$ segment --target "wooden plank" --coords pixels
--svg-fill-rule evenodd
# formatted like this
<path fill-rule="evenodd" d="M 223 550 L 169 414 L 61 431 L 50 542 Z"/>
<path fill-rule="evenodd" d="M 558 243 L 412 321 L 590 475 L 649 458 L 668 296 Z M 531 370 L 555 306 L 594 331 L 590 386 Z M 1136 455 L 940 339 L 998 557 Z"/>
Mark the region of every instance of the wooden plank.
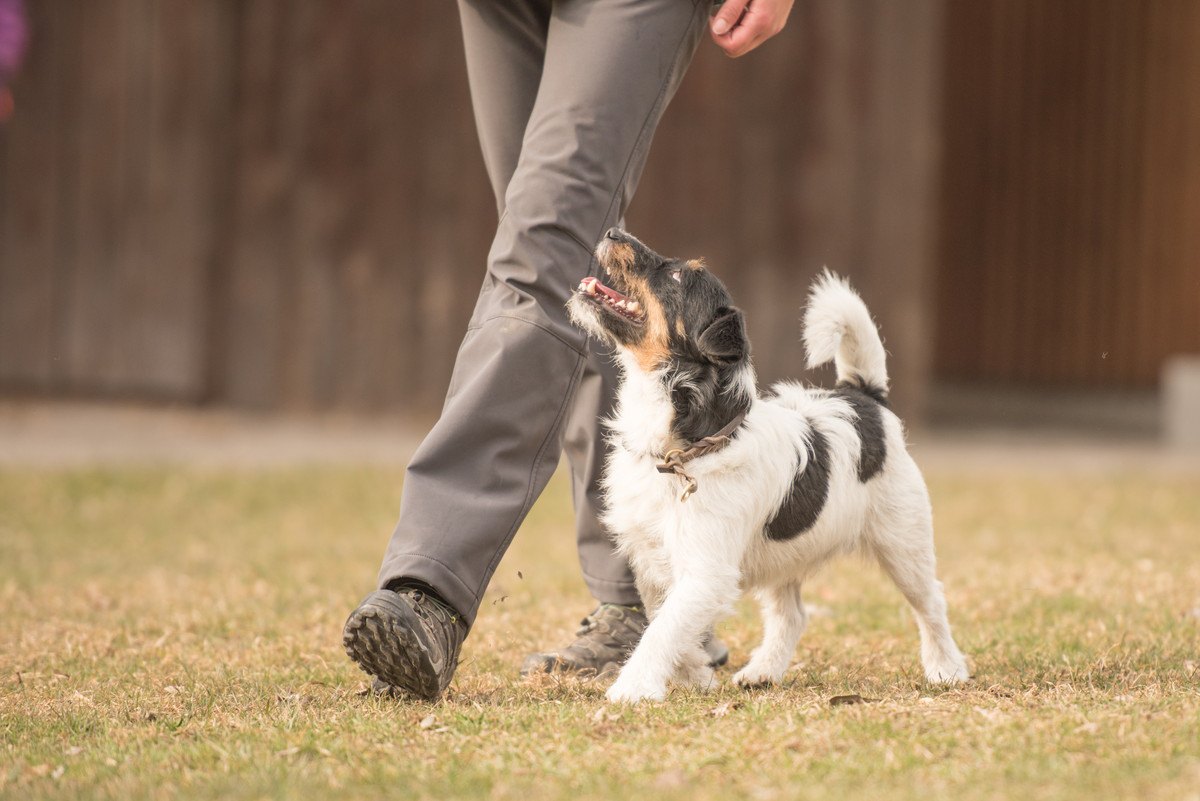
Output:
<path fill-rule="evenodd" d="M 409 140 L 424 140 L 430 157 L 423 159 L 413 179 L 422 191 L 414 213 L 401 213 L 408 221 L 410 242 L 416 243 L 419 256 L 398 273 L 397 296 L 411 299 L 407 310 L 389 298 L 401 332 L 388 351 L 392 353 L 408 349 L 402 343 L 417 342 L 408 362 L 396 374 L 402 395 L 405 386 L 413 384 L 414 401 L 428 408 L 440 407 L 449 381 L 451 368 L 486 271 L 487 260 L 497 221 L 494 201 L 483 164 L 474 123 L 457 15 L 436 4 L 424 7 L 420 22 L 429 33 L 414 54 L 423 68 L 405 70 L 418 85 L 408 87 L 408 96 L 418 96 L 432 113 L 431 127 L 422 130 L 410 114 L 398 130 L 408 129 Z M 399 263 L 394 253 L 383 253 L 384 262 Z M 414 382 L 415 374 L 424 372 L 423 381 Z M 438 86 L 436 98 L 430 88 Z M 396 70 L 408 65 L 394 64 Z"/>
<path fill-rule="evenodd" d="M 58 256 L 66 284 L 63 304 L 55 311 L 63 339 L 64 380 L 73 391 L 95 390 L 104 393 L 116 391 L 124 375 L 120 330 L 131 310 L 121 307 L 122 275 L 123 242 L 135 190 L 129 124 L 135 107 L 145 109 L 146 97 L 133 97 L 139 87 L 130 79 L 133 74 L 144 75 L 148 68 L 143 47 L 148 34 L 148 22 L 130 13 L 130 0 L 110 0 L 73 6 L 85 35 L 80 38 L 77 70 L 71 78 L 81 87 L 88 87 L 73 96 L 77 121 L 64 145 L 63 167 L 68 184 L 63 194 L 62 229 L 74 231 L 73 243 Z"/>
<path fill-rule="evenodd" d="M 943 23 L 941 3 L 928 0 L 899 4 L 878 0 L 868 11 L 874 24 L 869 50 L 874 54 L 874 70 L 868 80 L 873 93 L 871 114 L 863 129 L 870 135 L 861 184 L 860 197 L 872 199 L 862 242 L 864 266 L 867 276 L 863 289 L 873 299 L 874 313 L 882 328 L 890 354 L 889 369 L 894 382 L 893 405 L 903 415 L 917 421 L 922 418 L 927 400 L 925 394 L 931 362 L 931 305 L 929 301 L 930 271 L 936 255 L 936 205 L 941 152 L 939 135 L 942 64 L 936 56 Z"/>
<path fill-rule="evenodd" d="M 1200 353 L 1200 316 L 1195 314 L 1200 302 L 1200 261 L 1197 257 L 1196 222 L 1200 215 L 1195 183 L 1200 180 L 1200 81 L 1197 77 L 1199 56 L 1194 45 L 1200 30 L 1200 16 L 1194 4 L 1165 1 L 1150 5 L 1145 48 L 1151 54 L 1146 75 L 1147 135 L 1145 190 L 1148 205 L 1146 262 L 1161 267 L 1153 273 L 1159 280 L 1144 291 L 1148 321 L 1146 350 L 1153 355 L 1155 364 L 1176 353 Z"/>
<path fill-rule="evenodd" d="M 131 382 L 147 385 L 147 391 L 195 401 L 207 393 L 208 371 L 209 300 L 222 242 L 226 186 L 231 176 L 230 134 L 236 0 L 208 0 L 202 4 L 183 0 L 150 0 L 141 10 L 153 23 L 148 53 L 150 61 L 148 147 L 140 171 L 142 210 L 132 212 L 132 225 L 140 230 L 130 236 L 130 248 L 136 247 L 140 254 L 127 260 L 125 309 L 136 310 L 123 333 L 126 369 Z M 164 280 L 164 266 L 170 265 L 170 280 Z"/>
<path fill-rule="evenodd" d="M 54 312 L 61 287 L 56 268 L 58 251 L 70 233 L 59 224 L 61 193 L 65 186 L 59 154 L 65 125 L 70 123 L 65 96 L 75 85 L 70 67 L 80 29 L 71 23 L 73 16 L 60 5 L 37 4 L 30 7 L 31 26 L 37 33 L 23 70 L 12 87 L 18 108 L 9 125 L 0 129 L 0 386 L 27 391 L 55 388 L 59 351 Z"/>
<path fill-rule="evenodd" d="M 981 318 L 978 310 L 983 307 L 985 238 L 988 230 L 986 208 L 976 188 L 986 181 L 985 167 L 991 162 L 981 157 L 952 159 L 959 154 L 988 152 L 992 128 L 987 124 L 980 95 L 996 55 L 988 40 L 988 9 L 980 4 L 955 2 L 947 4 L 941 57 L 948 70 L 943 83 L 943 166 L 941 172 L 942 199 L 940 216 L 938 263 L 941 269 L 932 291 L 938 333 L 934 339 L 934 359 L 940 376 L 957 377 L 968 372 L 970 355 L 962 340 L 980 337 Z M 957 210 L 973 207 L 974 213 L 962 214 Z M 974 280 L 946 280 L 966 275 Z M 947 331 L 955 332 L 955 336 L 942 335 Z"/>
<path fill-rule="evenodd" d="M 233 211 L 224 298 L 213 299 L 221 308 L 223 337 L 213 345 L 221 351 L 213 360 L 213 396 L 241 406 L 268 408 L 282 403 L 283 376 L 292 357 L 293 281 L 291 275 L 296 248 L 291 221 L 300 129 L 306 98 L 296 74 L 288 70 L 294 60 L 302 70 L 303 43 L 295 40 L 308 23 L 314 4 L 302 4 L 291 13 L 279 3 L 257 2 L 244 5 L 238 21 L 238 70 L 236 74 Z"/>

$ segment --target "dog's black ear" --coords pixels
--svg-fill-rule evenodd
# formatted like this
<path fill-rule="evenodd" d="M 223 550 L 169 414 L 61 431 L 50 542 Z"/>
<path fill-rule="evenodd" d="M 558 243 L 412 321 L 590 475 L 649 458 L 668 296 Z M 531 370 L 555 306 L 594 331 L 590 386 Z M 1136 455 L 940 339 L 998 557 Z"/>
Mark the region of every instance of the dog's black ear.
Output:
<path fill-rule="evenodd" d="M 724 364 L 731 364 L 746 359 L 749 354 L 749 345 L 745 331 L 744 316 L 739 309 L 732 307 L 722 307 L 698 336 L 697 343 L 700 352 L 711 361 Z"/>

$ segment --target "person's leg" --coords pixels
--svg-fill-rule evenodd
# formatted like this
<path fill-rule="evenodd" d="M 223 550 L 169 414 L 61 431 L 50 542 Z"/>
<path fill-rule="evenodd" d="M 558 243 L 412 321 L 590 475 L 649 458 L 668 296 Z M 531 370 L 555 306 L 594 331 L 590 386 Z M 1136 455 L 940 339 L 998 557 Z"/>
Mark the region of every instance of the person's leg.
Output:
<path fill-rule="evenodd" d="M 547 36 L 543 72 L 488 263 L 484 286 L 457 359 L 443 413 L 408 465 L 398 522 L 379 574 L 380 588 L 407 580 L 432 589 L 467 623 L 472 621 L 491 575 L 521 521 L 553 471 L 561 447 L 566 416 L 586 367 L 586 338 L 568 321 L 563 304 L 591 263 L 593 246 L 604 230 L 621 218 L 638 181 L 655 125 L 680 80 L 704 28 L 706 0 L 562 0 L 554 5 Z M 404 636 L 404 627 L 425 626 L 420 609 L 402 618 L 370 597 L 347 620 L 346 649 L 368 672 L 404 690 L 434 685 L 414 671 L 438 671 L 438 689 L 448 680 L 458 653 L 441 660 L 412 660 L 413 638 Z M 498 0 L 466 0 L 476 8 Z"/>
<path fill-rule="evenodd" d="M 552 0 L 513 0 L 509 2 L 475 2 L 459 0 L 459 12 L 476 125 L 485 165 L 496 200 L 499 216 L 504 213 L 504 195 L 517 165 L 523 134 L 535 101 L 541 77 Z M 367 672 L 376 678 L 374 688 L 377 692 L 391 692 L 397 686 L 411 694 L 432 699 L 440 694 L 456 668 L 458 650 L 468 629 L 462 617 L 439 598 L 443 591 L 411 579 L 389 583 L 393 587 L 372 593 L 348 618 L 343 637 L 348 654 Z"/>
<path fill-rule="evenodd" d="M 524 132 L 533 107 L 542 73 L 551 8 L 550 0 L 511 3 L 459 1 L 472 101 L 483 156 L 500 215 L 505 211 L 504 197 L 519 160 Z M 601 420 L 610 414 L 615 400 L 616 369 L 607 353 L 600 353 L 596 342 L 589 342 L 584 369 L 568 419 L 563 449 L 571 468 L 579 561 L 585 581 L 594 598 L 603 603 L 634 605 L 639 603 L 633 576 L 625 559 L 616 554 L 612 540 L 599 521 L 601 475 L 606 451 Z"/>
<path fill-rule="evenodd" d="M 706 11 L 687 0 L 570 0 L 556 4 L 550 23 L 543 74 L 488 264 L 485 284 L 454 369 L 450 390 L 441 416 L 408 467 L 399 520 L 380 572 L 380 587 L 401 576 L 420 580 L 432 586 L 469 621 L 473 620 L 487 582 L 516 529 L 555 468 L 567 411 L 585 369 L 585 338 L 567 319 L 564 302 L 588 268 L 594 241 L 622 215 L 640 175 L 654 127 L 690 59 L 703 28 Z M 476 6 L 495 0 L 472 0 Z"/>
<path fill-rule="evenodd" d="M 534 106 L 542 74 L 552 4 L 551 0 L 459 0 L 458 4 L 473 111 L 484 162 L 495 197 L 498 214 L 503 215 L 507 189 L 518 163 L 525 130 Z"/>

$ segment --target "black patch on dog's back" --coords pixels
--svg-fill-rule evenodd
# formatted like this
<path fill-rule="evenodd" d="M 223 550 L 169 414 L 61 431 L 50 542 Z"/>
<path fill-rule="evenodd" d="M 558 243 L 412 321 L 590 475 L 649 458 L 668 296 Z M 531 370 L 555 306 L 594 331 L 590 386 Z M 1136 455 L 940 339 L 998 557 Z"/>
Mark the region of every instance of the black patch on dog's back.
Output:
<path fill-rule="evenodd" d="M 858 476 L 860 482 L 865 483 L 882 471 L 887 455 L 886 441 L 881 407 L 886 407 L 886 394 L 878 388 L 847 383 L 841 383 L 832 395 L 847 401 L 856 413 L 855 428 L 860 440 L 860 448 Z"/>
<path fill-rule="evenodd" d="M 883 407 L 890 408 L 890 405 L 887 390 L 873 384 L 867 383 L 860 378 L 856 377 L 851 379 L 842 381 L 837 384 L 836 391 L 851 390 L 859 392 L 867 396 Z"/>
<path fill-rule="evenodd" d="M 766 537 L 776 541 L 786 541 L 802 534 L 814 525 L 825 505 L 829 489 L 829 445 L 823 434 L 814 428 L 811 432 L 808 448 L 808 462 L 804 469 L 796 471 L 790 492 L 766 527 Z"/>

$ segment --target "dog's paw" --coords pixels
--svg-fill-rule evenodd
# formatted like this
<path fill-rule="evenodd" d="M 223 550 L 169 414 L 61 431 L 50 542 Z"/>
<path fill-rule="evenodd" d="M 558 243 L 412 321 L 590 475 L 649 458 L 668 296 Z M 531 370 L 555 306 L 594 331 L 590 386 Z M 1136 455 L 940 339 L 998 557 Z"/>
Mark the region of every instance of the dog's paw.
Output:
<path fill-rule="evenodd" d="M 623 671 L 609 688 L 605 695 L 610 703 L 636 704 L 642 701 L 661 701 L 666 698 L 667 690 L 665 683 L 657 683 L 640 680 L 628 675 Z"/>
<path fill-rule="evenodd" d="M 745 667 L 734 675 L 733 681 L 736 685 L 746 688 L 766 686 L 778 683 L 782 677 L 784 671 L 759 663 L 752 659 Z"/>
<path fill-rule="evenodd" d="M 678 671 L 677 679 L 680 685 L 704 692 L 712 691 L 717 686 L 716 672 L 706 664 L 691 665 Z"/>
<path fill-rule="evenodd" d="M 956 659 L 950 659 L 926 665 L 925 670 L 927 680 L 932 684 L 953 685 L 967 682 L 970 678 L 969 671 L 964 659 L 960 656 Z"/>

